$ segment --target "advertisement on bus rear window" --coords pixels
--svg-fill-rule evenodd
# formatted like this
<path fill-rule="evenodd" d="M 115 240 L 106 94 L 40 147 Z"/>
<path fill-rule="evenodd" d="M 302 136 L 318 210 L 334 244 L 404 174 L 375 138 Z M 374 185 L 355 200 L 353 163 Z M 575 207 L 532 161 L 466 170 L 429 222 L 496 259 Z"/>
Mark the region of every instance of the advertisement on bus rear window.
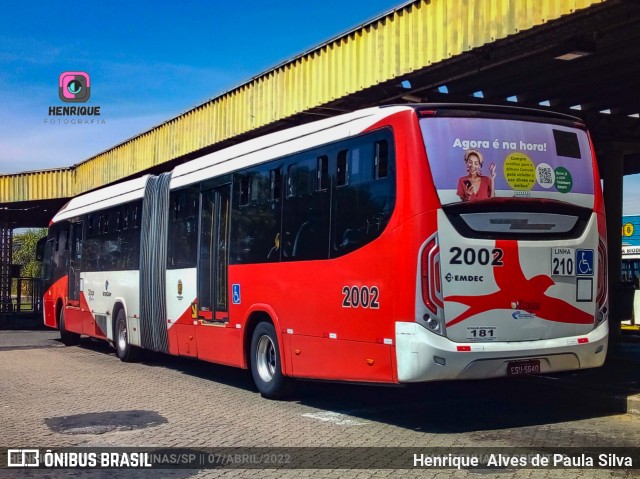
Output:
<path fill-rule="evenodd" d="M 487 201 L 497 197 L 539 198 L 552 199 L 587 207 L 593 207 L 594 185 L 591 154 L 587 135 L 584 131 L 564 126 L 525 121 L 479 118 L 422 118 L 421 129 L 434 182 L 442 205 L 483 200 Z"/>

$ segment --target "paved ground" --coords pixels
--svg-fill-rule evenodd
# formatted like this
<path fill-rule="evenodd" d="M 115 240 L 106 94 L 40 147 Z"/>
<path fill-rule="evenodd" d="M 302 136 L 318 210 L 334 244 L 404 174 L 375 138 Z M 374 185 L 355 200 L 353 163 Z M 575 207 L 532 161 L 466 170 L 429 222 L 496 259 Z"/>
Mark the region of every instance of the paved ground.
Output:
<path fill-rule="evenodd" d="M 625 399 L 635 391 L 640 375 L 635 361 L 640 345 L 627 344 L 612 356 L 611 365 L 589 376 L 568 374 L 557 379 L 537 378 L 533 379 L 424 384 L 406 388 L 384 388 L 304 382 L 289 401 L 268 401 L 255 392 L 248 372 L 164 355 L 151 355 L 139 364 L 120 363 L 110 346 L 84 339 L 80 347 L 63 347 L 53 331 L 0 331 L 0 453 L 6 453 L 6 448 L 119 447 L 241 448 L 306 447 L 293 450 L 293 461 L 323 465 L 321 469 L 275 469 L 254 465 L 255 469 L 117 470 L 42 470 L 6 469 L 6 456 L 2 456 L 0 478 L 50 477 L 125 478 L 291 477 L 332 478 L 406 477 L 479 478 L 639 477 L 640 469 L 593 468 L 547 469 L 511 466 L 496 470 L 450 470 L 428 468 L 366 469 L 367 461 L 394 464 L 399 460 L 411 464 L 414 451 L 460 451 L 459 447 L 483 447 L 486 453 L 512 452 L 514 446 L 529 454 L 560 450 L 565 447 L 599 450 L 606 447 L 627 447 L 637 462 L 640 452 L 640 416 L 625 413 Z M 261 453 L 265 449 L 232 449 L 244 453 Z"/>

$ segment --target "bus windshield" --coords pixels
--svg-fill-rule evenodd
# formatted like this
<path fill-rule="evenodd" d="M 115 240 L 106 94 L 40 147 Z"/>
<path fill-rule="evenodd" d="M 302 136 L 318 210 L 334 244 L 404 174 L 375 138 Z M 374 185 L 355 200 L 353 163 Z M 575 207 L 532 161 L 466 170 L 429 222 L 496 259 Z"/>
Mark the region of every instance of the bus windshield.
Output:
<path fill-rule="evenodd" d="M 594 192 L 593 164 L 587 133 L 580 129 L 562 125 L 509 119 L 443 117 L 430 117 L 419 120 L 434 183 L 442 205 L 479 200 L 489 200 L 496 197 L 513 197 L 557 200 L 588 208 L 594 208 Z"/>

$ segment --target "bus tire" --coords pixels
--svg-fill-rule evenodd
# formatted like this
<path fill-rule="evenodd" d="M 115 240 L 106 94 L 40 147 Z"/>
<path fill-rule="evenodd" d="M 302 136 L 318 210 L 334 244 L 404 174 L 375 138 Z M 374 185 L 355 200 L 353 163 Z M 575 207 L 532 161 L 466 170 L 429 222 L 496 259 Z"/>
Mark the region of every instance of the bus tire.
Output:
<path fill-rule="evenodd" d="M 81 335 L 77 333 L 67 331 L 65 326 L 64 315 L 64 309 L 61 309 L 59 313 L 58 319 L 58 323 L 60 334 L 60 338 L 62 343 L 66 346 L 74 346 L 79 344 Z"/>
<path fill-rule="evenodd" d="M 124 309 L 120 309 L 117 314 L 114 329 L 114 341 L 117 355 L 120 360 L 124 362 L 135 362 L 139 360 L 140 354 L 140 349 L 130 344 L 128 340 L 128 334 L 126 316 Z"/>
<path fill-rule="evenodd" d="M 259 322 L 253 333 L 250 350 L 251 359 L 250 363 L 253 380 L 258 390 L 263 397 L 271 399 L 280 399 L 291 393 L 293 388 L 293 381 L 282 374 L 282 365 L 276 332 L 274 326 L 268 322 Z"/>

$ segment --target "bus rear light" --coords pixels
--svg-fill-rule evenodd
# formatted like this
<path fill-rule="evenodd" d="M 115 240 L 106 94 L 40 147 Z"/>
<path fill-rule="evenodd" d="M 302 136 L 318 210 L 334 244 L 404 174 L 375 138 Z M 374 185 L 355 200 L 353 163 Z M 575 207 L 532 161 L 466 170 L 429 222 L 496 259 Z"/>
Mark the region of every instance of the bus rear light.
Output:
<path fill-rule="evenodd" d="M 456 348 L 458 352 L 470 352 L 471 350 L 471 346 L 457 346 Z"/>
<path fill-rule="evenodd" d="M 420 287 L 424 309 L 417 311 L 416 320 L 424 327 L 430 331 L 439 335 L 445 336 L 443 285 L 441 280 L 440 251 L 437 234 L 433 234 L 426 242 L 422 250 L 419 260 Z"/>
<path fill-rule="evenodd" d="M 608 288 L 607 267 L 607 251 L 606 244 L 603 238 L 600 236 L 598 246 L 598 273 L 597 282 L 596 305 L 596 326 L 606 320 L 608 316 L 607 300 L 608 296 L 607 292 Z"/>
<path fill-rule="evenodd" d="M 585 344 L 589 342 L 589 339 L 585 337 L 581 338 L 578 338 L 578 344 Z"/>
<path fill-rule="evenodd" d="M 418 109 L 417 112 L 418 117 L 422 118 L 429 117 L 435 117 L 437 113 L 436 110 L 428 109 Z"/>
<path fill-rule="evenodd" d="M 440 267 L 439 254 L 434 266 L 434 276 L 433 274 L 434 279 L 433 284 L 434 282 L 434 301 L 439 308 L 443 308 L 443 303 L 438 296 L 442 296 L 441 274 Z"/>
<path fill-rule="evenodd" d="M 438 308 L 443 309 L 442 292 L 442 286 L 440 276 L 440 262 L 439 247 L 435 234 L 428 242 L 422 253 L 421 262 L 422 294 L 424 303 L 431 312 L 436 316 L 438 312 Z"/>

